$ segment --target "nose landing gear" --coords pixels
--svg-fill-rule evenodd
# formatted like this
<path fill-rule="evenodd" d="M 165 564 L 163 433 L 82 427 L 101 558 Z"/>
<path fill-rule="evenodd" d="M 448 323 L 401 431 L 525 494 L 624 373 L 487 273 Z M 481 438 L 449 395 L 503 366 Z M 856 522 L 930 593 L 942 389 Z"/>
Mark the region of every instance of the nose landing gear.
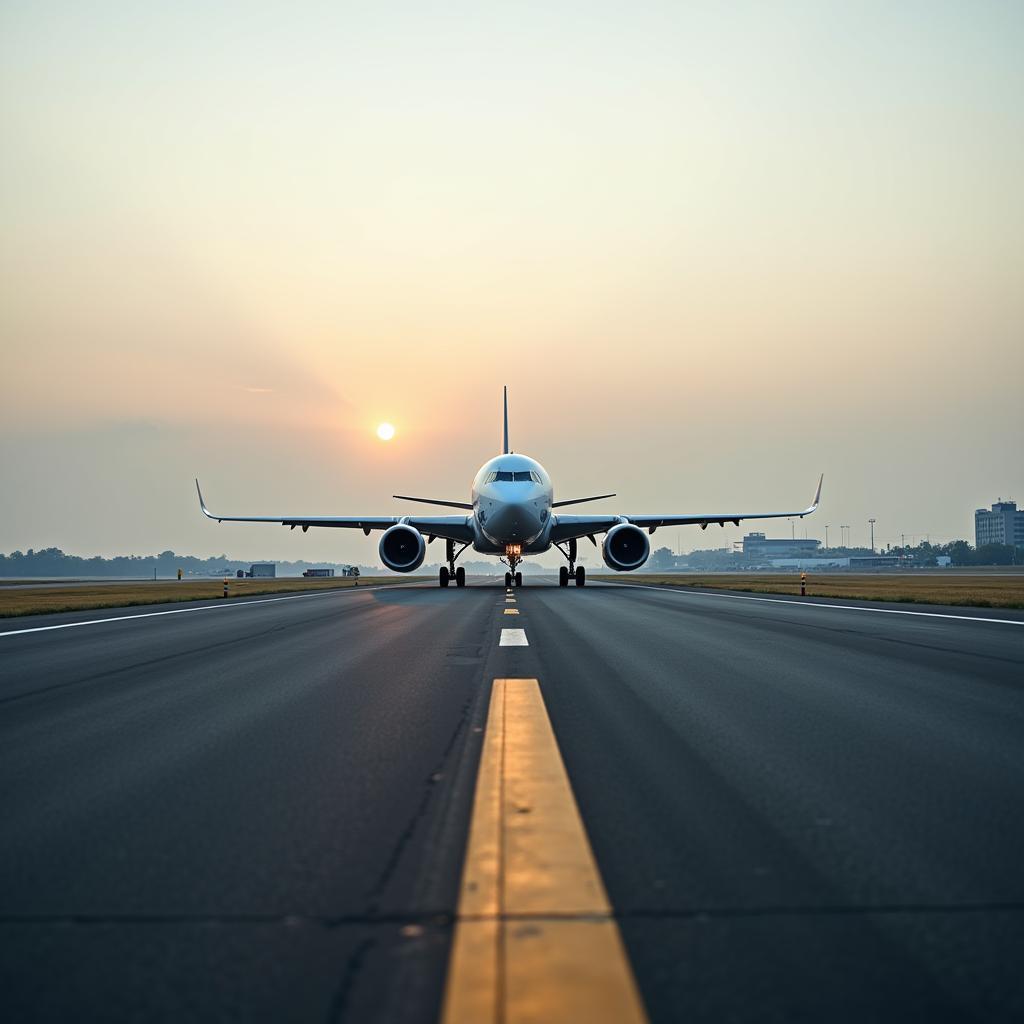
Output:
<path fill-rule="evenodd" d="M 517 544 L 515 545 L 506 545 L 505 554 L 510 571 L 505 573 L 505 586 L 510 588 L 513 584 L 518 587 L 523 587 L 523 577 L 521 571 L 517 571 L 517 566 L 522 562 L 521 553 L 521 546 Z"/>

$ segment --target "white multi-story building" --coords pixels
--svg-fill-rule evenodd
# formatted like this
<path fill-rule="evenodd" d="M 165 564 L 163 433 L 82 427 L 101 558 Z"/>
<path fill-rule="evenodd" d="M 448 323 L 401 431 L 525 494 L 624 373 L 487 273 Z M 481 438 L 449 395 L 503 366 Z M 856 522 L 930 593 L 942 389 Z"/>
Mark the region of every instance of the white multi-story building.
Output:
<path fill-rule="evenodd" d="M 1004 501 L 1000 499 L 988 509 L 977 509 L 975 513 L 975 543 L 977 548 L 989 544 L 1004 544 L 1024 546 L 1024 510 L 1018 510 L 1015 502 L 1010 500 Z"/>

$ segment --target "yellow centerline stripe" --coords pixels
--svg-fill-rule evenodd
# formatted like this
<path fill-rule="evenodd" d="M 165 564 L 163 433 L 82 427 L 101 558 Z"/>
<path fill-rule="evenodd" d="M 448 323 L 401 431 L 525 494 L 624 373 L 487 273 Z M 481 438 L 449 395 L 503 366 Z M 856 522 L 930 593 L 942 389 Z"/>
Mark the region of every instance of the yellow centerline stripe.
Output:
<path fill-rule="evenodd" d="M 620 1022 L 641 1024 L 646 1018 L 629 963 L 595 862 L 536 679 L 494 679 L 470 829 L 442 1018 L 445 1024 L 543 1022 Z"/>

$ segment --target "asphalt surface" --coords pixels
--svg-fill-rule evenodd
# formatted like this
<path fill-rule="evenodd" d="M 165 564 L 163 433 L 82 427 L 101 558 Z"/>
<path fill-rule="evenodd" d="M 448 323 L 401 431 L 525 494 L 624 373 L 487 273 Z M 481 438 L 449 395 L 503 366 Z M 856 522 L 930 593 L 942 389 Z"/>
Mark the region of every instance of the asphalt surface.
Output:
<path fill-rule="evenodd" d="M 1020 1020 L 1024 1013 L 1024 631 L 1020 613 L 878 605 L 591 585 L 566 591 L 529 577 L 511 620 L 496 579 L 460 589 L 424 585 L 0 620 L 0 636 L 0 1010 L 3 1020 L 159 1020 L 434 1021 L 439 1010 L 491 679 L 503 676 L 536 676 L 651 1020 Z M 525 627 L 529 647 L 498 647 L 500 629 Z"/>

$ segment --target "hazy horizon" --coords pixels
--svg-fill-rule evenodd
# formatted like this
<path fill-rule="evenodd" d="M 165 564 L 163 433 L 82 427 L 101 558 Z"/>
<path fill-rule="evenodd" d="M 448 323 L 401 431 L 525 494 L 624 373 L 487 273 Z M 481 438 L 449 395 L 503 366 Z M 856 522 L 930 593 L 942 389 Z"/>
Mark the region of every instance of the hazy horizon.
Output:
<path fill-rule="evenodd" d="M 501 385 L 509 384 L 512 446 L 545 464 L 560 499 L 615 490 L 619 497 L 589 507 L 626 513 L 766 511 L 805 507 L 824 471 L 822 508 L 796 528 L 836 545 L 842 523 L 863 546 L 874 515 L 876 546 L 907 538 L 973 539 L 973 511 L 1003 497 L 1024 501 L 1024 255 L 1024 6 L 1007 3 L 705 3 L 484 5 L 182 4 L 164 10 L 114 2 L 8 6 L 0 13 L 0 205 L 4 228 L 0 242 L 0 551 L 56 546 L 74 554 L 254 552 L 266 558 L 375 564 L 378 538 L 353 531 L 214 524 L 199 515 L 193 476 L 211 508 L 229 514 L 397 514 L 427 509 L 391 500 L 395 492 L 464 501 L 475 469 L 499 449 Z M 652 546 L 724 547 L 751 530 L 788 537 L 788 522 L 746 522 L 739 527 L 658 531 Z M 398 430 L 386 444 L 373 431 L 385 420 Z"/>

